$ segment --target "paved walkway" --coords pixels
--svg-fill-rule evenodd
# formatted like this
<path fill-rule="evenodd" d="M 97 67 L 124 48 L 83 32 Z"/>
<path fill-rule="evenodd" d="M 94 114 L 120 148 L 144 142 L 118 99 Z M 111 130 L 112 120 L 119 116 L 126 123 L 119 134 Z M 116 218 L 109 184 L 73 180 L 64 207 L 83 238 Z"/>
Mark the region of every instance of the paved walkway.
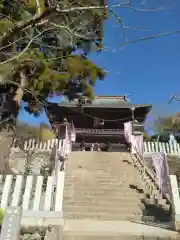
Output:
<path fill-rule="evenodd" d="M 110 221 L 105 221 L 85 220 L 65 220 L 64 225 L 64 233 L 70 235 L 76 235 L 97 236 L 132 236 L 130 235 L 137 236 L 143 236 L 170 237 L 177 237 L 178 233 L 176 232 L 165 229 L 158 227 L 147 225 L 143 223 L 138 223 L 126 221 L 116 221 L 118 222 Z"/>

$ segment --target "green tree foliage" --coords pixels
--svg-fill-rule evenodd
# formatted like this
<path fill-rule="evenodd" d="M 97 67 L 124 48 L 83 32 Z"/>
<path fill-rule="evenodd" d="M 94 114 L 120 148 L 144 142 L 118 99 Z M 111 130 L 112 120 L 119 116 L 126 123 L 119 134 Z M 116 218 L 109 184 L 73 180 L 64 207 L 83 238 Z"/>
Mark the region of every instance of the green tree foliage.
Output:
<path fill-rule="evenodd" d="M 52 131 L 50 127 L 45 124 L 41 124 L 40 127 L 31 126 L 25 123 L 18 121 L 17 125 L 16 123 L 16 128 L 15 139 L 17 140 L 16 143 L 17 145 L 21 145 L 24 146 L 25 141 L 29 140 L 30 139 L 35 139 L 39 141 L 43 141 L 56 138 L 55 134 Z"/>
<path fill-rule="evenodd" d="M 149 141 L 150 139 L 150 137 L 148 133 L 146 132 L 144 132 L 143 135 L 143 137 L 145 141 Z"/>
<path fill-rule="evenodd" d="M 48 96 L 53 93 L 66 95 L 71 100 L 81 95 L 85 96 L 90 99 L 94 98 L 93 89 L 97 79 L 103 80 L 105 76 L 105 72 L 99 67 L 87 58 L 87 54 L 91 51 L 95 50 L 100 51 L 102 47 L 102 28 L 106 13 L 104 5 L 104 1 L 82 0 L 75 1 L 71 0 L 58 1 L 54 0 L 2 0 L 0 3 L 0 65 L 1 87 L 0 92 L 5 93 L 10 92 L 17 105 L 12 107 L 17 110 L 19 104 L 22 99 L 29 103 L 28 111 L 37 113 L 43 105 L 44 108 Z"/>
<path fill-rule="evenodd" d="M 177 114 L 173 115 L 166 116 L 160 117 L 158 117 L 154 122 L 154 124 L 153 129 L 155 134 L 152 137 L 151 135 L 151 140 L 154 140 L 152 141 L 159 139 L 159 141 L 163 142 L 165 141 L 166 143 L 169 139 L 169 135 L 172 131 L 175 135 L 177 135 L 178 132 L 179 134 L 180 128 L 180 116 L 178 112 Z M 180 138 L 177 136 L 176 137 L 176 139 Z"/>
<path fill-rule="evenodd" d="M 179 131 L 180 129 L 180 116 L 178 112 L 177 114 L 170 116 L 164 117 L 160 117 L 156 120 L 154 124 L 154 128 L 155 132 L 159 133 L 162 134 L 160 133 L 170 132 L 176 130 L 174 131 Z"/>
<path fill-rule="evenodd" d="M 4 209 L 0 208 L 0 225 L 2 225 L 4 217 Z"/>

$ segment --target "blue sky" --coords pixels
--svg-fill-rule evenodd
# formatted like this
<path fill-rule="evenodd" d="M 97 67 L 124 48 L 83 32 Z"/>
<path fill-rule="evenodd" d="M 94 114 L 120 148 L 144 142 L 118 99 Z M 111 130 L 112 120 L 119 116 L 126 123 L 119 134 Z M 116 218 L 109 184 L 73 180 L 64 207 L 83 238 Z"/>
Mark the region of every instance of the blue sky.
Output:
<path fill-rule="evenodd" d="M 180 34 L 169 35 L 162 37 L 132 44 L 121 47 L 123 42 L 156 34 L 180 29 L 180 0 L 132 0 L 132 2 L 139 2 L 135 6 L 140 9 L 166 8 L 164 11 L 156 11 L 152 12 L 146 11 L 137 11 L 129 9 L 115 8 L 116 14 L 120 16 L 124 25 L 129 28 L 122 29 L 116 18 L 112 16 L 105 22 L 104 31 L 105 35 L 104 42 L 104 46 L 105 50 L 100 54 L 94 53 L 90 54 L 90 58 L 97 64 L 107 70 L 107 76 L 105 80 L 97 82 L 95 89 L 96 95 L 117 95 L 130 94 L 130 98 L 133 103 L 152 104 L 154 108 L 151 118 L 159 112 L 166 114 L 172 112 L 179 111 L 180 107 L 180 103 L 167 104 L 170 98 L 174 94 L 180 94 Z M 22 109 L 19 115 L 20 119 L 32 124 L 36 125 L 42 121 L 48 123 L 47 119 L 44 112 L 41 117 L 37 118 L 30 116 Z M 110 5 L 118 4 L 121 0 L 111 0 Z M 61 99 L 54 99 L 57 101 Z"/>

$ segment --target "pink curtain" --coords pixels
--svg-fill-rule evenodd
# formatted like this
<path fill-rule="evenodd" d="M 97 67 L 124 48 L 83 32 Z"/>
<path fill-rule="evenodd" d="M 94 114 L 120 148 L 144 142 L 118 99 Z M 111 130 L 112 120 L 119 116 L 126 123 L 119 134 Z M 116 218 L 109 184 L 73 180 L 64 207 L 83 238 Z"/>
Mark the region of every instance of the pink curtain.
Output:
<path fill-rule="evenodd" d="M 132 135 L 131 139 L 132 149 L 132 153 L 138 154 L 141 158 L 143 158 L 144 152 L 144 146 L 143 139 L 143 135 Z"/>
<path fill-rule="evenodd" d="M 124 123 L 124 132 L 125 138 L 128 143 L 131 143 L 132 129 L 132 122 L 128 122 Z"/>
<path fill-rule="evenodd" d="M 154 153 L 152 156 L 153 165 L 154 165 L 156 173 L 157 182 L 159 187 L 163 194 L 170 194 L 170 190 L 169 173 L 169 169 L 167 160 L 167 156 L 163 153 Z"/>

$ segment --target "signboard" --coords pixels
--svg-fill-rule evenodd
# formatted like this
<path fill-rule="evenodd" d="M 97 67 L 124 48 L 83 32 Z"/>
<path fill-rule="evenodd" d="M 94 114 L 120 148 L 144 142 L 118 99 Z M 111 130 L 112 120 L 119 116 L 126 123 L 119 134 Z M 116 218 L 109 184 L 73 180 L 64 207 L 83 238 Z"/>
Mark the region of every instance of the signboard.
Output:
<path fill-rule="evenodd" d="M 0 240 L 19 240 L 20 236 L 19 237 L 20 231 L 21 225 L 20 225 L 22 213 L 22 208 L 20 207 L 10 207 L 6 209 L 3 221 L 0 237 Z"/>

